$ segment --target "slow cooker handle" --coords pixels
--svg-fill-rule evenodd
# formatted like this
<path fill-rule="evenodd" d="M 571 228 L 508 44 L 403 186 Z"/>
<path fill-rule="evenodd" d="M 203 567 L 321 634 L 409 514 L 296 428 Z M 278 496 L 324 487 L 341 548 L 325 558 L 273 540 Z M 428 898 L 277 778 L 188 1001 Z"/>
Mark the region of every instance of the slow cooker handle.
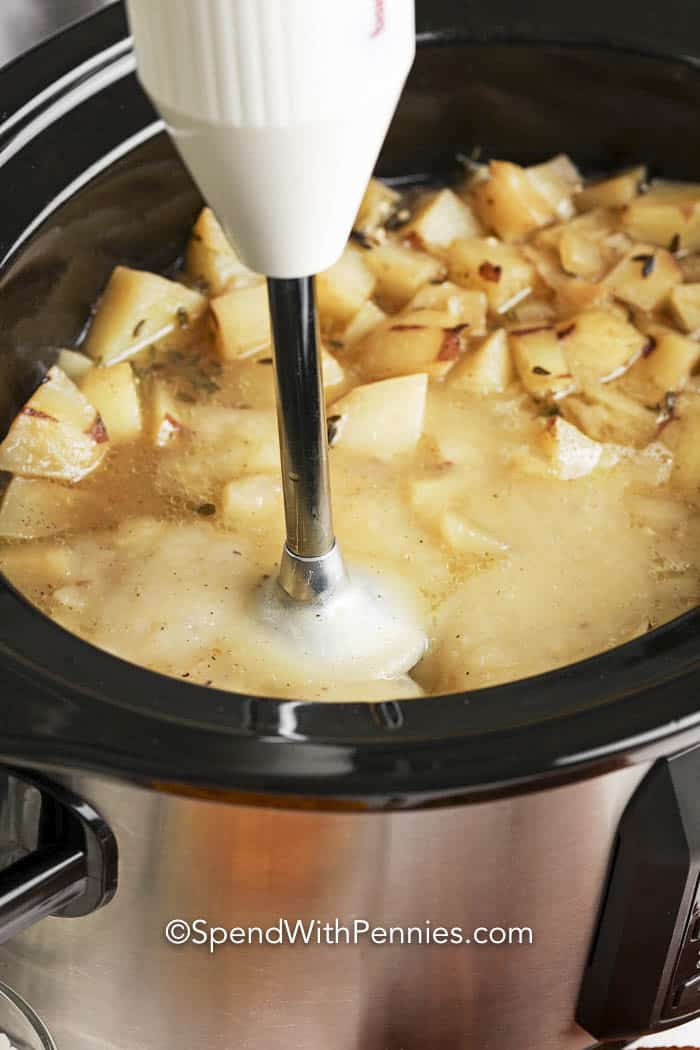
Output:
<path fill-rule="evenodd" d="M 76 917 L 89 914 L 106 904 L 116 893 L 118 857 L 116 841 L 105 821 L 86 803 L 62 788 L 32 774 L 6 769 L 4 798 L 9 800 L 12 783 L 34 787 L 41 794 L 36 848 L 0 872 L 0 944 L 48 916 Z"/>

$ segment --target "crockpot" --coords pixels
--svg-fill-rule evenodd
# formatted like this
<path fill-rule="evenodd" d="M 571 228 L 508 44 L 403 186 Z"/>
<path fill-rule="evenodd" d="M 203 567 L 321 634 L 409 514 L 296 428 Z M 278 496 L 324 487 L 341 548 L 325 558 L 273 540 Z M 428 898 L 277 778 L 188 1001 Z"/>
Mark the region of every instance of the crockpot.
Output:
<path fill-rule="evenodd" d="M 397 703 L 306 703 L 225 693 L 166 678 L 103 653 L 61 629 L 0 581 L 0 981 L 42 1018 L 59 1050 L 178 1050 L 201 1044 L 211 1050 L 417 1050 L 481 1048 L 579 1050 L 599 1040 L 623 1044 L 645 1032 L 671 1027 L 700 1011 L 697 884 L 700 866 L 700 609 L 601 656 L 532 679 L 468 693 Z M 0 435 L 61 347 L 77 344 L 92 304 L 116 262 L 163 271 L 174 266 L 201 201 L 136 80 L 122 6 L 113 5 L 0 72 Z M 527 163 L 567 150 L 590 173 L 646 160 L 657 175 L 700 179 L 700 69 L 694 60 L 531 31 L 531 39 L 510 39 L 485 10 L 419 1 L 419 53 L 379 164 L 379 175 L 406 181 L 451 177 L 457 152 L 502 155 Z M 311 935 L 307 944 L 268 934 L 283 921 L 371 930 L 354 938 Z M 381 934 L 393 929 L 422 931 L 410 944 Z M 425 932 L 461 929 L 461 943 Z"/>

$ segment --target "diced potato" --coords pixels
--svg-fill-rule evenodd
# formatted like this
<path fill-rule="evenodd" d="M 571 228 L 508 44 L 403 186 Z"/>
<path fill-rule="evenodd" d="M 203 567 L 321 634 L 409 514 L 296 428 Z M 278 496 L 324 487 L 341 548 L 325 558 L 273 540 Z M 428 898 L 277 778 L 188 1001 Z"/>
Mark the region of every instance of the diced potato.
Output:
<path fill-rule="evenodd" d="M 351 347 L 371 331 L 386 318 L 386 314 L 371 300 L 367 300 L 342 333 L 341 340 L 345 347 Z"/>
<path fill-rule="evenodd" d="M 454 324 L 464 323 L 469 326 L 469 336 L 484 335 L 486 331 L 487 296 L 483 292 L 459 287 L 450 281 L 445 281 L 438 284 L 429 283 L 421 287 L 406 307 L 407 311 L 423 309 L 446 311 L 454 318 Z"/>
<path fill-rule="evenodd" d="M 700 185 L 689 185 L 679 186 L 654 184 L 649 192 L 638 197 L 629 204 L 623 213 L 621 227 L 635 239 L 668 248 L 672 245 L 693 251 L 700 249 Z"/>
<path fill-rule="evenodd" d="M 234 360 L 252 355 L 269 346 L 272 340 L 268 297 L 266 284 L 262 282 L 258 284 L 235 288 L 211 301 L 212 315 L 214 319 L 216 352 L 222 360 Z"/>
<path fill-rule="evenodd" d="M 629 382 L 638 381 L 642 390 L 648 386 L 659 396 L 668 391 L 679 391 L 685 386 L 691 374 L 700 362 L 700 343 L 667 327 L 653 324 L 646 331 L 649 342 L 643 355 L 629 372 Z"/>
<path fill-rule="evenodd" d="M 539 443 L 540 450 L 544 455 L 552 471 L 562 480 L 573 480 L 589 474 L 599 465 L 603 451 L 602 445 L 589 437 L 562 417 L 552 417 L 544 424 Z"/>
<path fill-rule="evenodd" d="M 509 333 L 509 340 L 517 373 L 525 389 L 537 400 L 558 400 L 568 395 L 577 387 L 561 345 L 556 328 L 548 326 L 541 326 L 536 328 L 514 330 Z"/>
<path fill-rule="evenodd" d="M 580 277 L 594 279 L 598 277 L 603 269 L 605 261 L 599 241 L 573 228 L 565 228 L 562 232 L 559 242 L 559 252 L 563 269 L 569 274 Z"/>
<path fill-rule="evenodd" d="M 641 245 L 635 245 L 625 258 L 621 260 L 605 279 L 605 283 L 617 298 L 644 311 L 650 311 L 662 305 L 668 296 L 672 288 L 682 282 L 682 271 L 671 253 L 667 250 Z"/>
<path fill-rule="evenodd" d="M 563 271 L 558 248 L 543 244 L 527 244 L 523 246 L 522 253 L 533 266 L 536 271 L 538 281 L 542 283 L 555 294 L 555 303 L 560 313 L 574 313 L 595 306 L 607 304 L 612 294 L 602 283 L 584 279 L 577 276 L 573 277 Z"/>
<path fill-rule="evenodd" d="M 579 210 L 586 212 L 596 208 L 623 207 L 629 204 L 637 197 L 641 185 L 646 179 L 646 169 L 643 165 L 621 173 L 613 177 L 592 182 L 576 195 L 575 202 Z"/>
<path fill-rule="evenodd" d="M 56 363 L 57 367 L 70 379 L 75 383 L 79 385 L 81 381 L 85 376 L 94 366 L 94 362 L 84 354 L 80 352 L 66 349 L 60 351 Z"/>
<path fill-rule="evenodd" d="M 37 416 L 48 415 L 63 423 L 68 424 L 82 431 L 92 430 L 98 426 L 99 417 L 96 409 L 59 367 L 55 366 L 50 369 L 25 406 L 33 410 L 28 414 Z"/>
<path fill-rule="evenodd" d="M 101 511 L 98 503 L 90 493 L 42 479 L 27 479 L 17 476 L 9 484 L 0 507 L 0 538 L 16 540 L 32 540 L 76 529 L 85 530 L 100 523 Z"/>
<path fill-rule="evenodd" d="M 106 426 L 111 441 L 117 445 L 133 441 L 140 435 L 142 428 L 141 406 L 130 362 L 123 362 L 108 368 L 95 367 L 87 374 L 81 386 L 82 391 L 99 412 Z"/>
<path fill-rule="evenodd" d="M 444 272 L 442 263 L 430 255 L 392 241 L 387 241 L 363 254 L 363 258 L 375 276 L 377 281 L 376 290 L 382 305 L 391 311 L 402 309 L 423 284 L 443 276 Z"/>
<path fill-rule="evenodd" d="M 683 496 L 696 500 L 700 499 L 700 394 L 694 389 L 678 397 L 675 408 L 674 419 L 663 429 L 662 440 L 671 451 L 673 456 L 673 465 L 672 480 L 681 489 Z"/>
<path fill-rule="evenodd" d="M 649 410 L 643 405 L 610 386 L 597 384 L 587 387 L 583 395 L 565 398 L 560 404 L 562 414 L 594 440 L 637 448 L 643 448 L 653 441 L 658 432 L 657 413 Z"/>
<path fill-rule="evenodd" d="M 670 296 L 670 302 L 672 313 L 681 327 L 687 332 L 694 332 L 700 330 L 700 283 L 678 285 L 673 289 Z"/>
<path fill-rule="evenodd" d="M 490 180 L 477 185 L 474 191 L 475 210 L 481 221 L 506 241 L 516 240 L 549 223 L 555 218 L 556 209 L 536 187 L 527 171 L 518 165 L 507 162 L 494 160 L 489 163 Z"/>
<path fill-rule="evenodd" d="M 567 154 L 559 154 L 547 162 L 525 169 L 530 182 L 541 196 L 548 201 L 558 219 L 565 220 L 572 218 L 575 213 L 572 197 L 581 187 L 582 181 L 580 173 Z"/>
<path fill-rule="evenodd" d="M 476 349 L 468 351 L 455 365 L 450 372 L 449 377 L 450 386 L 477 394 L 484 395 L 503 392 L 515 376 L 507 334 L 504 329 L 498 329 L 490 334 Z"/>
<path fill-rule="evenodd" d="M 448 251 L 448 266 L 451 280 L 464 287 L 485 292 L 491 310 L 496 313 L 505 312 L 530 294 L 535 280 L 534 268 L 517 249 L 500 243 L 493 238 L 475 238 L 455 241 Z"/>
<path fill-rule="evenodd" d="M 113 272 L 101 299 L 86 341 L 86 352 L 97 362 L 105 366 L 117 364 L 166 339 L 172 342 L 187 341 L 191 336 L 192 325 L 203 315 L 207 305 L 205 297 L 183 285 L 153 274 L 118 266 Z"/>
<path fill-rule="evenodd" d="M 152 386 L 148 413 L 149 423 L 149 432 L 152 443 L 159 448 L 164 448 L 168 446 L 180 435 L 186 430 L 184 406 L 177 403 L 167 387 L 163 383 L 155 381 Z"/>
<path fill-rule="evenodd" d="M 206 294 L 213 296 L 220 296 L 232 285 L 248 284 L 257 280 L 258 276 L 240 261 L 211 209 L 206 206 L 202 211 L 193 229 L 186 257 L 186 268 L 188 276 L 201 287 Z"/>
<path fill-rule="evenodd" d="M 31 477 L 41 477 L 76 482 L 93 471 L 102 460 L 108 448 L 108 432 L 95 408 L 68 377 L 55 365 L 13 422 L 6 437 L 0 446 L 0 470 Z"/>
<path fill-rule="evenodd" d="M 344 386 L 346 379 L 345 373 L 343 368 L 334 356 L 324 348 L 321 348 L 323 384 L 327 394 L 331 396 L 337 391 Z"/>
<path fill-rule="evenodd" d="M 611 236 L 619 236 L 619 216 L 613 209 L 597 208 L 569 220 L 540 230 L 533 239 L 537 245 L 558 248 L 561 238 L 565 232 L 575 233 L 597 242 L 604 242 Z"/>
<path fill-rule="evenodd" d="M 493 536 L 485 532 L 462 515 L 454 511 L 447 511 L 440 518 L 440 531 L 443 538 L 452 549 L 463 555 L 489 555 L 503 553 L 508 550 L 508 546 Z"/>
<path fill-rule="evenodd" d="M 557 314 L 556 307 L 550 299 L 543 297 L 531 295 L 513 309 L 516 319 L 515 327 L 533 327 L 541 324 L 544 325 L 552 323 L 556 318 Z"/>
<path fill-rule="evenodd" d="M 347 325 L 374 292 L 377 281 L 367 262 L 369 252 L 349 245 L 336 263 L 327 270 L 317 276 L 315 282 L 317 302 L 323 329 L 328 330 Z"/>
<path fill-rule="evenodd" d="M 338 416 L 336 444 L 352 452 L 387 459 L 414 449 L 423 432 L 428 376 L 419 374 L 390 379 L 357 387 L 333 406 L 334 415 Z"/>
<path fill-rule="evenodd" d="M 224 523 L 234 527 L 265 524 L 272 515 L 279 513 L 281 522 L 282 502 L 282 487 L 280 478 L 271 475 L 251 475 L 228 482 L 224 487 L 220 502 L 220 510 Z"/>
<path fill-rule="evenodd" d="M 186 422 L 191 431 L 193 446 L 201 455 L 192 457 L 192 469 L 204 473 L 211 470 L 212 476 L 230 479 L 231 475 L 267 473 L 278 475 L 280 467 L 280 454 L 276 413 L 272 411 L 245 409 L 232 409 L 216 406 L 199 405 L 191 407 Z"/>
<path fill-rule="evenodd" d="M 443 362 L 449 364 L 455 361 L 462 350 L 469 330 L 461 325 L 454 326 L 450 314 L 426 309 L 401 313 L 389 318 L 370 332 L 353 350 L 353 360 L 364 380 L 378 380 L 425 371 L 430 364 Z"/>
<path fill-rule="evenodd" d="M 437 475 L 411 480 L 408 485 L 408 497 L 411 507 L 423 520 L 428 525 L 434 525 L 441 515 L 449 509 L 456 498 L 463 494 L 463 477 L 451 470 L 442 470 Z"/>
<path fill-rule="evenodd" d="M 379 180 L 372 177 L 369 183 L 360 206 L 353 228 L 362 233 L 370 235 L 376 232 L 378 228 L 383 226 L 394 213 L 400 200 L 400 194 Z"/>
<path fill-rule="evenodd" d="M 163 450 L 158 463 L 158 477 L 161 490 L 184 496 L 189 503 L 218 502 L 222 487 L 232 479 L 246 475 L 272 474 L 278 480 L 280 472 L 280 454 L 277 423 L 274 410 L 237 409 L 207 404 L 176 406 L 186 410 L 181 418 L 184 423 L 178 441 Z"/>
<path fill-rule="evenodd" d="M 593 381 L 605 383 L 624 373 L 640 356 L 648 342 L 647 337 L 626 320 L 610 310 L 588 310 L 577 315 L 568 322 L 561 323 L 557 329 L 557 335 L 571 372 L 580 382 Z"/>
<path fill-rule="evenodd" d="M 450 189 L 444 189 L 426 197 L 409 223 L 401 229 L 402 236 L 415 235 L 426 250 L 441 249 L 447 248 L 455 239 L 479 236 L 483 231 L 471 207 Z"/>

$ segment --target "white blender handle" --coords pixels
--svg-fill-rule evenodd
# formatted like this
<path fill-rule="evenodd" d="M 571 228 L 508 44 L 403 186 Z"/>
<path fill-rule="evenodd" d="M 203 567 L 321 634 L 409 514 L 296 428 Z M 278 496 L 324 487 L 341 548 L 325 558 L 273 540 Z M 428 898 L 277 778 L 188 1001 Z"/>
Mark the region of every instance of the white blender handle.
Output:
<path fill-rule="evenodd" d="M 298 277 L 323 271 L 340 256 L 415 55 L 414 0 L 127 0 L 141 82 L 165 120 L 183 158 L 244 263 L 252 269 L 274 277 Z"/>

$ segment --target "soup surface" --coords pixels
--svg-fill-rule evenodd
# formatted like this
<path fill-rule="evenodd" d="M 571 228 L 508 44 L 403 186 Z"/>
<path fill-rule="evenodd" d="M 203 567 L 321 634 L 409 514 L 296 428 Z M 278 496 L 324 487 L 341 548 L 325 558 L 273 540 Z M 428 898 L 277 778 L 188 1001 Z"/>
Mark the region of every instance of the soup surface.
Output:
<path fill-rule="evenodd" d="M 51 617 L 89 641 L 128 660 L 192 682 L 261 695 L 327 700 L 396 698 L 477 688 L 552 669 L 628 641 L 700 602 L 700 198 L 698 185 L 648 182 L 641 168 L 587 186 L 568 157 L 526 169 L 506 162 L 468 163 L 458 186 L 403 196 L 373 179 L 365 195 L 350 243 L 337 265 L 317 278 L 336 528 L 346 559 L 406 588 L 429 639 L 428 652 L 409 677 L 350 683 L 273 651 L 249 610 L 260 582 L 277 571 L 284 534 L 265 281 L 242 266 L 208 209 L 195 225 L 182 273 L 174 280 L 119 267 L 110 278 L 80 349 L 63 350 L 0 444 L 0 466 L 8 478 L 0 513 L 0 567 L 19 590 Z"/>

